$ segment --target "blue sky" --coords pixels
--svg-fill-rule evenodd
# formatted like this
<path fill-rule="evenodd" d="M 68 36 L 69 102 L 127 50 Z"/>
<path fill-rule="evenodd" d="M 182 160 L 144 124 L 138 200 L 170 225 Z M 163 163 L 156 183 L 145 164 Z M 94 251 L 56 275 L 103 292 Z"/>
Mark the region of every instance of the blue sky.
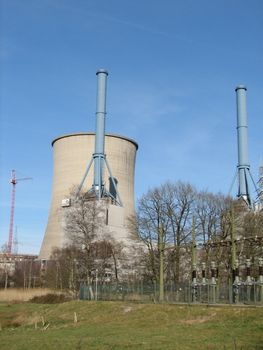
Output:
<path fill-rule="evenodd" d="M 257 0 L 108 0 L 0 0 L 1 8 L 0 29 L 1 33 L 0 50 L 1 69 L 0 74 L 0 146 L 0 246 L 8 240 L 9 217 L 11 196 L 10 173 L 12 169 L 17 169 L 17 177 L 31 176 L 33 180 L 17 184 L 15 218 L 19 244 L 19 252 L 38 253 L 46 226 L 51 195 L 52 177 L 52 154 L 51 141 L 57 136 L 68 133 L 91 131 L 95 129 L 96 71 L 99 67 L 109 70 L 106 131 L 133 137 L 139 144 L 136 168 L 136 199 L 151 187 L 169 180 L 190 182 L 199 189 L 227 193 L 232 180 L 237 162 L 235 86 L 243 83 L 248 87 L 247 97 L 249 128 L 249 154 L 252 173 L 257 181 L 259 165 L 262 161 L 263 97 L 262 71 L 263 61 L 263 0 Z"/>

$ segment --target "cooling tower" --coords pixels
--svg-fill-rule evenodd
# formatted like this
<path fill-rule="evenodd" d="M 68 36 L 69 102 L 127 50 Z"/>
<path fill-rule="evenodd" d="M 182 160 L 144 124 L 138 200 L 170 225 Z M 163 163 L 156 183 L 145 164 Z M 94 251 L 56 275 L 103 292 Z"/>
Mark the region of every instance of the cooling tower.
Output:
<path fill-rule="evenodd" d="M 69 198 L 69 194 L 72 188 L 79 185 L 87 168 L 87 165 L 92 157 L 94 150 L 95 134 L 91 133 L 81 133 L 66 135 L 57 138 L 52 142 L 54 162 L 53 177 L 53 184 L 51 204 L 46 231 L 43 240 L 39 256 L 40 259 L 49 259 L 54 247 L 62 248 L 66 242 L 66 238 L 63 229 L 63 205 L 65 198 Z M 124 242 L 129 241 L 130 237 L 128 227 L 127 229 L 128 218 L 135 213 L 134 198 L 134 177 L 136 153 L 138 146 L 136 142 L 128 138 L 112 134 L 105 134 L 105 152 L 113 174 L 117 184 L 118 191 L 122 200 L 123 206 L 110 205 L 107 224 L 111 233 L 115 240 Z M 92 170 L 88 175 L 84 185 L 84 191 L 92 188 L 93 174 Z M 110 187 L 110 178 L 105 176 L 105 186 Z"/>

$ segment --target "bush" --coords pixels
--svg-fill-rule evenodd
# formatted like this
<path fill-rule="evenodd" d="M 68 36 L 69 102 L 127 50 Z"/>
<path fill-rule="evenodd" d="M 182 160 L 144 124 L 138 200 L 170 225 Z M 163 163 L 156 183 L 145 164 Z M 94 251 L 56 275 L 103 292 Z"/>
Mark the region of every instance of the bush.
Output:
<path fill-rule="evenodd" d="M 62 303 L 66 302 L 70 300 L 70 298 L 64 294 L 60 294 L 48 293 L 48 294 L 40 296 L 36 296 L 29 300 L 30 303 L 45 304 L 51 304 Z"/>

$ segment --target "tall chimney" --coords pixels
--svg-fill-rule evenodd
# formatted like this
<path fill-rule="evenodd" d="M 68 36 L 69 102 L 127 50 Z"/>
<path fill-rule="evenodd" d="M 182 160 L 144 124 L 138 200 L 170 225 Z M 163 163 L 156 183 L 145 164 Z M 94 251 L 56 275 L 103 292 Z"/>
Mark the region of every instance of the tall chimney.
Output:
<path fill-rule="evenodd" d="M 237 165 L 238 173 L 239 186 L 238 191 L 238 198 L 243 198 L 251 206 L 251 200 L 249 191 L 248 180 L 250 169 L 248 158 L 248 141 L 247 128 L 248 130 L 247 122 L 246 99 L 246 87 L 242 85 L 236 87 L 235 92 L 236 90 L 237 115 L 237 130 L 238 152 L 238 167 Z"/>
<path fill-rule="evenodd" d="M 97 78 L 97 94 L 96 117 L 96 124 L 95 147 L 95 151 L 93 156 L 94 160 L 94 173 L 93 188 L 98 198 L 101 198 L 104 190 L 104 182 L 103 178 L 105 151 L 104 152 L 105 134 L 105 127 L 106 105 L 106 90 L 108 71 L 101 69 L 96 72 Z"/>

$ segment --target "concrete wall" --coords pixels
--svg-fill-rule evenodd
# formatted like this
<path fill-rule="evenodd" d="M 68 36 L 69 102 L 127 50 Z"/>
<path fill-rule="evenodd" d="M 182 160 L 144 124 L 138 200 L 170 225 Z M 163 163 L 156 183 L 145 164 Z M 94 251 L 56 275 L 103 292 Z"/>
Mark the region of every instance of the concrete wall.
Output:
<path fill-rule="evenodd" d="M 53 184 L 51 204 L 46 231 L 42 244 L 39 256 L 40 259 L 48 259 L 54 247 L 62 247 L 65 241 L 63 229 L 63 209 L 61 206 L 62 200 L 69 197 L 70 190 L 75 186 L 79 186 L 94 151 L 95 135 L 92 133 L 82 133 L 62 136 L 54 140 L 52 144 L 54 157 Z M 105 137 L 105 151 L 113 176 L 118 180 L 118 190 L 123 204 L 123 208 L 109 207 L 109 228 L 116 240 L 128 240 L 127 222 L 127 218 L 134 213 L 134 176 L 136 153 L 138 146 L 133 140 L 117 135 L 107 134 Z M 84 185 L 83 189 L 87 190 L 92 187 L 93 177 L 93 167 L 92 165 Z M 104 178 L 106 186 L 109 189 L 109 176 L 105 171 Z M 123 228 L 121 223 L 123 221 Z"/>

